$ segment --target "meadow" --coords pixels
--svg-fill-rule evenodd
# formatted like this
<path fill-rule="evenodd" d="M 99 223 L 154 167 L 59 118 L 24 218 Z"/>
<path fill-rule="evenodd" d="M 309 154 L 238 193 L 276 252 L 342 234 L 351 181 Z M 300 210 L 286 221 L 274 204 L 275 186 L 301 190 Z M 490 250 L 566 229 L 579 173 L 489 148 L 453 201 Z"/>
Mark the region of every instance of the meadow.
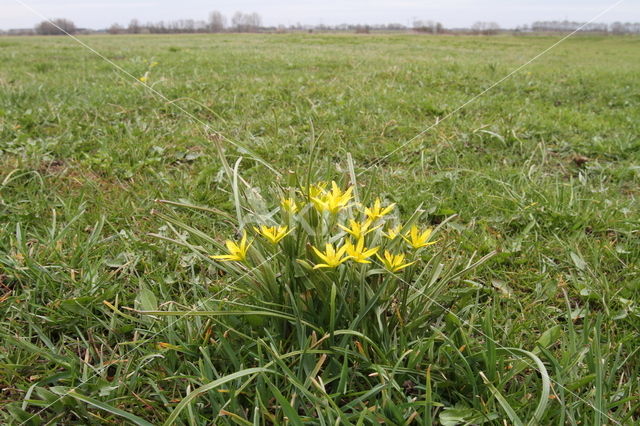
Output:
<path fill-rule="evenodd" d="M 640 422 L 640 79 L 640 37 L 573 36 L 457 112 L 461 105 L 557 41 L 560 36 L 440 36 L 365 34 L 180 35 L 176 36 L 88 36 L 81 39 L 113 63 L 108 62 L 67 37 L 0 37 L 0 418 L 6 424 L 422 424 L 562 424 L 577 425 L 632 424 Z M 453 274 L 432 305 L 400 325 L 408 334 L 368 336 L 362 331 L 373 323 L 335 332 L 336 314 L 332 309 L 327 323 L 306 325 L 277 306 L 246 307 L 230 270 L 208 258 L 225 239 L 237 237 L 238 185 L 269 198 L 275 188 L 299 188 L 301 182 L 335 181 L 344 187 L 354 183 L 364 199 L 396 203 L 398 220 L 408 220 L 418 208 L 423 223 L 439 228 L 438 243 L 425 249 L 433 264 L 488 258 L 463 276 Z M 414 137 L 443 117 L 448 117 L 419 137 Z M 396 315 L 380 311 L 378 321 Z"/>

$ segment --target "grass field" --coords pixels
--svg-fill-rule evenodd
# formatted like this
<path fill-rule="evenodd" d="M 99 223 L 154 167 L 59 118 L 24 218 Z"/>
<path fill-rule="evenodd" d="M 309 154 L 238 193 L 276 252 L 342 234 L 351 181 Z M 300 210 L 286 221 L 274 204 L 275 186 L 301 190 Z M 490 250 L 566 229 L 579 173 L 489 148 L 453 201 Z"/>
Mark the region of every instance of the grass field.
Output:
<path fill-rule="evenodd" d="M 364 35 L 282 35 L 92 36 L 81 39 L 166 97 L 162 99 L 69 38 L 0 38 L 0 419 L 9 424 L 162 424 L 447 424 L 633 424 L 640 421 L 640 90 L 640 38 L 574 36 L 404 147 L 407 141 L 555 42 L 559 37 Z M 322 334 L 292 323 L 299 336 L 290 339 L 260 317 L 209 315 L 151 316 L 130 310 L 234 312 L 230 302 L 238 298 L 221 266 L 198 255 L 198 250 L 168 241 L 188 234 L 176 224 L 193 226 L 219 242 L 235 234 L 233 220 L 206 211 L 153 201 L 159 199 L 223 210 L 235 218 L 233 191 L 215 143 L 221 143 L 231 168 L 241 156 L 238 170 L 246 181 L 266 195 L 273 186 L 287 186 L 295 175 L 348 184 L 350 170 L 356 174 L 358 186 L 397 204 L 403 220 L 421 205 L 425 222 L 435 225 L 456 214 L 441 230 L 444 259 L 497 254 L 464 277 L 452 281 L 409 338 L 387 339 L 377 347 L 356 334 L 320 341 Z M 188 238 L 203 253 L 217 253 L 212 240 Z M 207 133 L 202 122 L 229 140 Z"/>

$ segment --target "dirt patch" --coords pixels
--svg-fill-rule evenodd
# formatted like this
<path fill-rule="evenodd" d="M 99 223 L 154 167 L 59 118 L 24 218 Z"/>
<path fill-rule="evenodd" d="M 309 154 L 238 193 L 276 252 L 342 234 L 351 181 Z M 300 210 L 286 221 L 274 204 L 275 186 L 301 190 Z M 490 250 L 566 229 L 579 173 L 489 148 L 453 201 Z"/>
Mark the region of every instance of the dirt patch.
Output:
<path fill-rule="evenodd" d="M 41 162 L 37 169 L 39 173 L 46 174 L 58 174 L 62 172 L 65 168 L 65 164 L 64 160 L 60 159 L 53 159 L 55 160 L 45 161 Z"/>

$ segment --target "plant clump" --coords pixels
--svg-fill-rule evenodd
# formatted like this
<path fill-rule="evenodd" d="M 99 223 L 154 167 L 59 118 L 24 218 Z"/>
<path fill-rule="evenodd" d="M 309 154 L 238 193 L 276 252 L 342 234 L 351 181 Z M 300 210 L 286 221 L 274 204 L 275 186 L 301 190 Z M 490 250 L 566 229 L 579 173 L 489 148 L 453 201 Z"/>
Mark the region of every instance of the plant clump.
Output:
<path fill-rule="evenodd" d="M 431 246 L 436 244 L 434 228 L 418 224 L 422 212 L 416 211 L 404 224 L 399 220 L 394 203 L 383 202 L 378 196 L 370 203 L 359 201 L 354 185 L 342 188 L 334 180 L 329 184 L 322 182 L 289 191 L 289 195 L 280 197 L 279 204 L 270 214 L 260 215 L 256 226 L 244 226 L 240 240 L 225 241 L 225 253 L 209 256 L 234 277 L 234 285 L 241 297 L 253 305 L 278 309 L 316 327 L 318 331 L 331 333 L 340 328 L 356 330 L 371 337 L 383 335 L 425 314 L 424 310 L 434 296 L 425 294 L 425 280 L 436 286 L 438 265 L 432 261 L 436 253 Z M 253 206 L 247 204 L 242 210 L 252 211 Z M 377 330 L 370 329 L 369 325 L 377 325 Z"/>

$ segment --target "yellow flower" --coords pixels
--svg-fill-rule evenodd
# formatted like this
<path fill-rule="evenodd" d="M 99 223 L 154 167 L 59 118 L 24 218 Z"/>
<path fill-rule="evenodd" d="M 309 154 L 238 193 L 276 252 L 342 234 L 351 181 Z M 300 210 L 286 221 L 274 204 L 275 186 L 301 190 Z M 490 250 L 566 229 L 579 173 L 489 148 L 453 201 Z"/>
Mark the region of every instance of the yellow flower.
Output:
<path fill-rule="evenodd" d="M 396 255 L 393 254 L 386 250 L 384 251 L 384 259 L 378 255 L 376 255 L 383 264 L 386 269 L 391 272 L 397 272 L 417 262 L 405 263 L 405 255 L 401 253 Z"/>
<path fill-rule="evenodd" d="M 384 236 L 390 240 L 393 240 L 398 237 L 402 228 L 402 225 L 398 225 L 396 226 L 388 229 L 386 233 L 383 233 Z"/>
<path fill-rule="evenodd" d="M 282 209 L 292 214 L 297 212 L 298 210 L 298 206 L 293 198 L 283 198 L 281 201 L 281 205 Z"/>
<path fill-rule="evenodd" d="M 143 76 L 139 77 L 139 81 L 143 83 L 146 83 L 148 80 L 148 76 L 146 74 Z"/>
<path fill-rule="evenodd" d="M 325 182 L 318 182 L 318 183 L 310 185 L 308 190 L 309 192 L 309 198 L 317 198 L 323 194 L 324 194 L 327 183 Z"/>
<path fill-rule="evenodd" d="M 350 222 L 350 227 L 348 228 L 340 224 L 338 226 L 345 231 L 351 235 L 357 240 L 371 232 L 379 228 L 381 225 L 369 229 L 372 223 L 370 220 L 363 223 L 356 222 L 355 220 L 351 219 Z"/>
<path fill-rule="evenodd" d="M 369 208 L 365 208 L 365 215 L 370 219 L 368 220 L 374 221 L 388 214 L 392 211 L 395 206 L 395 203 L 390 204 L 390 205 L 383 209 L 381 206 L 381 202 L 379 198 L 376 198 L 373 207 Z"/>
<path fill-rule="evenodd" d="M 364 238 L 362 237 L 358 239 L 358 243 L 354 246 L 351 241 L 346 241 L 345 244 L 346 252 L 353 261 L 360 263 L 371 263 L 368 258 L 377 253 L 380 247 L 375 247 L 370 249 L 364 248 Z"/>
<path fill-rule="evenodd" d="M 210 256 L 212 259 L 224 261 L 234 261 L 243 262 L 246 258 L 247 252 L 252 243 L 247 244 L 247 239 L 246 232 L 243 232 L 243 236 L 239 244 L 233 241 L 229 240 L 225 242 L 229 255 L 218 255 Z"/>
<path fill-rule="evenodd" d="M 259 229 L 254 226 L 254 230 L 261 235 L 273 244 L 276 244 L 292 231 L 292 230 L 287 231 L 288 227 L 286 226 L 277 226 L 269 227 L 262 225 Z"/>
<path fill-rule="evenodd" d="M 346 246 L 343 246 L 336 251 L 332 244 L 326 242 L 325 248 L 325 252 L 322 252 L 315 247 L 312 247 L 316 254 L 324 263 L 316 264 L 313 269 L 324 268 L 334 268 L 347 261 L 350 257 L 345 255 L 346 250 Z"/>
<path fill-rule="evenodd" d="M 429 242 L 430 237 L 433 229 L 429 228 L 422 232 L 414 225 L 411 229 L 409 233 L 405 234 L 410 238 L 403 236 L 404 239 L 415 249 L 428 246 L 437 243 L 435 242 Z"/>
<path fill-rule="evenodd" d="M 342 208 L 346 207 L 349 201 L 351 200 L 353 187 L 349 187 L 346 191 L 342 192 L 334 180 L 332 183 L 332 191 L 321 194 L 319 197 L 312 197 L 311 199 L 318 211 L 328 211 L 336 215 Z"/>

